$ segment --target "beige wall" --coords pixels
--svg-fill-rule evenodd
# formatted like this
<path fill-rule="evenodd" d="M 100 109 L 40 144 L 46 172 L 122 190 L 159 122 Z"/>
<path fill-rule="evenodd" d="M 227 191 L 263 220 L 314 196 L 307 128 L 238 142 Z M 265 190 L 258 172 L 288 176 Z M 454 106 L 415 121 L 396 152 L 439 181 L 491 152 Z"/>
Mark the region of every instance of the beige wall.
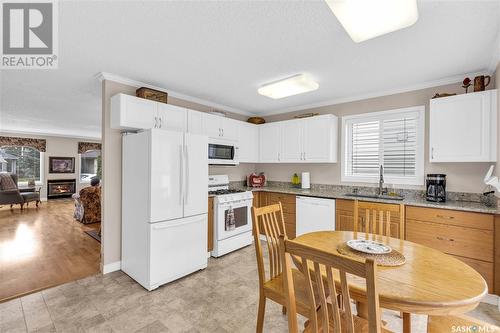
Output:
<path fill-rule="evenodd" d="M 244 163 L 234 167 L 214 166 L 209 166 L 209 175 L 223 175 L 227 174 L 230 181 L 237 181 L 246 180 L 246 176 L 254 172 L 256 168 L 256 164 L 250 164 Z"/>
<path fill-rule="evenodd" d="M 41 196 L 42 200 L 46 200 L 47 196 L 47 180 L 54 179 L 76 179 L 77 183 L 77 191 L 89 184 L 79 183 L 80 167 L 80 161 L 78 151 L 78 142 L 82 141 L 87 142 L 99 142 L 95 140 L 71 138 L 64 137 L 44 136 L 25 135 L 21 134 L 0 133 L 1 136 L 8 136 L 45 139 L 46 141 L 46 151 L 43 155 L 42 180 Z M 75 159 L 75 173 L 69 174 L 49 174 L 49 156 L 74 157 Z"/>
<path fill-rule="evenodd" d="M 110 122 L 110 115 L 111 107 L 110 100 L 113 95 L 120 93 L 134 94 L 137 88 L 110 81 L 104 80 L 102 83 L 102 174 L 102 221 L 101 228 L 102 236 L 101 265 L 108 265 L 121 261 L 121 169 L 122 153 L 121 134 L 119 130 L 111 129 Z"/>
<path fill-rule="evenodd" d="M 480 192 L 485 188 L 482 180 L 488 168 L 491 163 L 429 163 L 428 143 L 429 113 L 429 100 L 436 92 L 459 93 L 464 93 L 461 83 L 454 84 L 380 97 L 322 107 L 266 117 L 266 121 L 270 122 L 288 119 L 292 119 L 294 115 L 309 112 L 317 112 L 321 114 L 332 113 L 339 117 L 350 115 L 422 105 L 426 106 L 425 155 L 425 173 L 447 173 L 447 189 L 451 191 Z M 311 183 L 341 184 L 340 134 L 341 124 L 339 120 L 339 162 L 334 164 L 256 164 L 256 171 L 265 173 L 270 180 L 283 181 L 290 181 L 294 172 L 311 171 Z M 422 185 L 416 188 L 423 188 Z M 416 186 L 406 186 L 412 188 Z"/>
<path fill-rule="evenodd" d="M 108 265 L 119 262 L 121 258 L 121 166 L 122 156 L 121 135 L 120 131 L 111 129 L 110 124 L 110 100 L 112 96 L 118 93 L 123 93 L 135 95 L 136 87 L 105 80 L 102 84 L 102 119 L 103 169 L 102 216 L 102 235 L 103 239 L 102 244 L 102 265 Z M 248 168 L 253 171 L 253 164 L 239 167 L 210 167 L 210 174 L 229 174 L 231 180 L 235 180 L 244 179 Z M 212 108 L 199 104 L 190 102 L 172 97 L 169 97 L 167 103 L 204 112 L 212 111 Z M 235 119 L 244 120 L 248 117 L 227 112 L 228 116 Z"/>

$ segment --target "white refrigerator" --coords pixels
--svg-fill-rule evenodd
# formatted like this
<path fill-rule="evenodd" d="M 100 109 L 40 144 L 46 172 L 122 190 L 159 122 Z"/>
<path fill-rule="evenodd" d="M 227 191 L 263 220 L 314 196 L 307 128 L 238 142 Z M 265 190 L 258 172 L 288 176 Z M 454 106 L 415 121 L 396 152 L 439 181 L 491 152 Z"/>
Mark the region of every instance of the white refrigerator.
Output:
<path fill-rule="evenodd" d="M 121 269 L 148 290 L 152 290 L 164 284 L 207 267 L 207 222 L 208 203 L 207 199 L 208 177 L 208 140 L 206 136 L 196 135 L 158 129 L 152 129 L 135 134 L 127 134 L 123 136 L 122 158 L 122 254 Z"/>

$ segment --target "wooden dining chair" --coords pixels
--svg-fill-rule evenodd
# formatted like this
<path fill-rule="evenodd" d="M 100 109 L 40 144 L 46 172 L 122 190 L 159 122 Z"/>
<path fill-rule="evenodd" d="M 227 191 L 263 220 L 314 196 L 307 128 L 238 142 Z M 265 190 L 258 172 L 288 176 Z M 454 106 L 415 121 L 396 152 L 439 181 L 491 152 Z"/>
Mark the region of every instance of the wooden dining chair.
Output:
<path fill-rule="evenodd" d="M 279 236 L 281 235 L 286 238 L 282 207 L 281 203 L 258 208 L 252 206 L 253 231 L 259 278 L 259 303 L 256 332 L 262 332 L 264 319 L 266 299 L 268 298 L 283 306 L 283 313 L 286 314 L 286 298 L 283 281 L 283 265 L 280 254 L 280 249 Z M 305 281 L 301 273 L 296 269 L 292 269 L 290 273 L 294 276 L 296 283 L 296 311 L 300 314 L 307 316 L 311 313 L 308 299 L 306 294 Z M 269 262 L 269 273 L 267 278 L 264 265 L 263 247 L 260 238 L 261 230 L 266 238 Z"/>
<path fill-rule="evenodd" d="M 395 238 L 404 239 L 405 237 L 404 221 L 405 219 L 404 214 L 405 210 L 403 204 L 385 204 L 372 202 L 368 202 L 355 200 L 354 205 L 354 231 L 358 233 L 358 231 L 391 237 L 391 217 L 398 216 L 397 222 L 397 233 L 393 233 Z M 411 319 L 411 314 L 401 312 L 400 316 L 403 320 L 403 325 L 406 331 L 410 331 Z M 364 210 L 364 214 L 359 213 Z"/>
<path fill-rule="evenodd" d="M 373 260 L 368 259 L 364 262 L 355 260 L 344 256 L 331 254 L 286 238 L 281 236 L 280 241 L 281 255 L 284 266 L 284 280 L 287 298 L 288 319 L 289 333 L 298 333 L 297 320 L 295 287 L 295 281 L 292 271 L 292 256 L 301 260 L 300 268 L 305 278 L 307 293 L 310 304 L 321 304 L 317 310 L 310 306 L 309 322 L 306 322 L 304 332 L 311 333 L 347 332 L 352 333 L 375 333 L 390 332 L 381 327 L 381 310 L 379 306 L 379 299 L 376 282 L 377 268 Z M 367 319 L 352 314 L 350 292 L 348 286 L 347 274 L 355 275 L 366 280 L 367 307 L 368 315 Z M 335 281 L 335 276 L 339 277 L 340 283 Z M 332 296 L 342 294 L 341 298 Z M 341 287 L 338 291 L 338 283 Z"/>
<path fill-rule="evenodd" d="M 459 316 L 429 316 L 427 326 L 427 333 L 459 332 L 483 332 L 500 333 L 500 329 L 499 327 L 482 321 L 465 315 L 461 315 Z"/>
<path fill-rule="evenodd" d="M 384 204 L 372 202 L 368 202 L 355 200 L 354 205 L 354 231 L 358 233 L 358 231 L 386 236 L 391 236 L 391 217 L 398 216 L 397 222 L 398 232 L 393 234 L 395 238 L 404 239 L 404 204 Z M 359 213 L 364 210 L 364 215 Z"/>

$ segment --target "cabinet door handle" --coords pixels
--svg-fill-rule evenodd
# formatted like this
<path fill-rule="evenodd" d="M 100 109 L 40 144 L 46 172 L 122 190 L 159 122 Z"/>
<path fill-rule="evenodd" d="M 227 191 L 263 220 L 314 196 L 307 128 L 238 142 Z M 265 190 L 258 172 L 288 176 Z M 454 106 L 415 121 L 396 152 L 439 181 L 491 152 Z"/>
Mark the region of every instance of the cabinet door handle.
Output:
<path fill-rule="evenodd" d="M 306 160 L 306 154 L 304 151 L 303 155 L 303 159 Z"/>
<path fill-rule="evenodd" d="M 163 118 L 159 117 L 159 127 L 162 128 L 162 119 Z"/>
<path fill-rule="evenodd" d="M 222 136 L 224 136 L 224 129 L 222 127 Z"/>
<path fill-rule="evenodd" d="M 154 128 L 158 128 L 158 119 L 155 115 L 155 121 Z"/>
<path fill-rule="evenodd" d="M 278 151 L 278 161 L 280 161 L 280 153 Z"/>
<path fill-rule="evenodd" d="M 439 240 L 444 241 L 454 241 L 454 239 L 442 237 L 440 236 L 435 237 Z"/>
<path fill-rule="evenodd" d="M 454 216 L 447 216 L 441 215 L 437 215 L 438 218 L 446 219 L 451 220 L 455 218 Z"/>
<path fill-rule="evenodd" d="M 432 147 L 431 150 L 431 159 L 434 159 L 434 147 Z"/>

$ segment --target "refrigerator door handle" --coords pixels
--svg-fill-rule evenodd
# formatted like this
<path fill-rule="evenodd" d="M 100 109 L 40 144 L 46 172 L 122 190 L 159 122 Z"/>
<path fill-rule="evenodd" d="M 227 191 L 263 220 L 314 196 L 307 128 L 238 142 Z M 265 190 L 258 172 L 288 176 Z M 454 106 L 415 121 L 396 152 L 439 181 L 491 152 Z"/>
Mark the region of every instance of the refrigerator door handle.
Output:
<path fill-rule="evenodd" d="M 187 204 L 188 204 L 189 190 L 189 176 L 190 178 L 189 171 L 189 163 L 188 146 L 184 146 L 185 156 L 185 186 L 184 184 L 185 189 L 184 194 L 184 203 Z"/>
<path fill-rule="evenodd" d="M 179 190 L 180 188 L 179 198 L 179 202 L 181 206 L 183 203 L 183 196 L 184 190 L 183 191 L 184 180 L 183 182 L 184 174 L 184 166 L 183 149 L 183 145 L 180 145 L 180 183 Z"/>

